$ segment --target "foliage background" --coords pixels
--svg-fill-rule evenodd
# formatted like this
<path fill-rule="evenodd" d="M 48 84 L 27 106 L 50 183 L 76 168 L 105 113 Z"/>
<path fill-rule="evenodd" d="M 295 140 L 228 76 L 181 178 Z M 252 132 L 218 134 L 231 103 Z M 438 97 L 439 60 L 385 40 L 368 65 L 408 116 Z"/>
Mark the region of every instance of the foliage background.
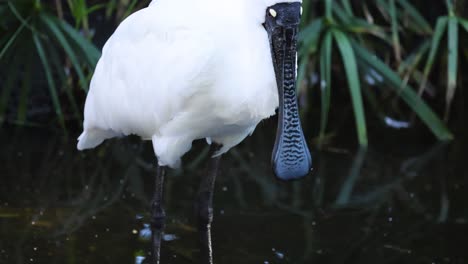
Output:
<path fill-rule="evenodd" d="M 432 1 L 429 6 L 427 1 L 387 0 L 368 1 L 364 0 L 304 0 L 303 24 L 300 38 L 299 83 L 298 87 L 306 128 L 317 136 L 312 141 L 320 146 L 330 141 L 341 127 L 335 120 L 343 113 L 352 112 L 354 116 L 357 142 L 365 147 L 368 143 L 368 129 L 370 120 L 397 129 L 420 128 L 421 123 L 428 127 L 417 131 L 431 131 L 439 140 L 451 140 L 454 134 L 446 127 L 454 120 L 463 119 L 464 109 L 463 89 L 466 79 L 461 72 L 467 60 L 466 38 L 468 27 L 465 4 L 463 0 Z M 120 21 L 133 12 L 146 6 L 150 1 L 122 0 L 104 1 L 90 0 L 44 1 L 36 0 L 0 1 L 0 122 L 22 126 L 42 126 L 61 127 L 66 134 L 69 128 L 81 125 L 83 104 L 89 81 L 103 45 Z"/>

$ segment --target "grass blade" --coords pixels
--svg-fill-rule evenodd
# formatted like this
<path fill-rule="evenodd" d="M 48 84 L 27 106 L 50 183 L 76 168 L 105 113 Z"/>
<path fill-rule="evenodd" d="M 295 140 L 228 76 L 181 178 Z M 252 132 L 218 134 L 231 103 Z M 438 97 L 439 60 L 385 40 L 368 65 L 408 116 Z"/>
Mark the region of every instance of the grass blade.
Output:
<path fill-rule="evenodd" d="M 332 11 L 333 7 L 333 1 L 331 0 L 325 0 L 325 17 L 328 21 L 332 21 L 333 19 Z"/>
<path fill-rule="evenodd" d="M 391 88 L 395 89 L 398 94 L 429 128 L 438 139 L 442 141 L 453 140 L 453 135 L 448 129 L 442 121 L 422 99 L 417 94 L 411 87 L 407 86 L 403 89 L 402 88 L 404 83 L 398 75 L 393 71 L 382 61 L 359 44 L 354 41 L 352 44 L 356 53 L 361 62 L 374 69 L 384 78 Z"/>
<path fill-rule="evenodd" d="M 93 44 L 67 23 L 58 19 L 51 17 L 55 24 L 59 25 L 63 32 L 67 34 L 69 38 L 75 42 L 80 49 L 87 60 L 88 63 L 91 68 L 94 68 L 97 62 L 101 55 L 100 51 L 96 48 L 97 47 Z"/>
<path fill-rule="evenodd" d="M 309 59 L 308 56 L 304 56 L 306 57 L 301 58 L 299 64 L 298 71 L 297 84 L 298 84 L 296 89 L 299 90 L 302 86 L 302 82 L 303 82 L 306 75 L 307 69 L 309 63 Z"/>
<path fill-rule="evenodd" d="M 429 23 L 421 14 L 415 7 L 406 0 L 397 0 L 399 5 L 401 6 L 403 11 L 409 15 L 417 24 L 416 28 L 423 31 L 422 33 L 428 34 L 432 34 L 432 29 Z"/>
<path fill-rule="evenodd" d="M 342 4 L 345 10 L 348 14 L 348 15 L 353 16 L 354 16 L 354 14 L 350 3 L 349 0 L 341 0 L 341 4 Z"/>
<path fill-rule="evenodd" d="M 395 4 L 395 0 L 390 0 L 390 14 L 391 20 L 392 40 L 393 45 L 396 61 L 397 59 L 398 65 L 401 61 L 401 51 L 399 35 L 399 28 L 397 14 L 396 6 Z"/>
<path fill-rule="evenodd" d="M 468 34 L 468 20 L 466 19 L 465 19 L 458 17 L 458 20 L 460 24 L 465 30 Z"/>
<path fill-rule="evenodd" d="M 323 20 L 321 19 L 317 19 L 312 22 L 299 33 L 298 40 L 301 45 L 300 52 L 299 52 L 301 56 L 306 56 L 306 55 L 315 53 L 317 51 L 320 34 L 323 28 Z"/>
<path fill-rule="evenodd" d="M 76 120 L 78 121 L 79 125 L 81 125 L 82 116 L 77 103 L 74 95 L 72 91 L 72 87 L 67 81 L 68 79 L 61 61 L 60 61 L 58 53 L 56 49 L 51 44 L 47 50 L 53 66 L 57 72 L 56 76 L 58 76 L 59 80 L 57 83 L 60 83 L 64 88 L 58 90 L 64 90 L 67 96 L 70 103 L 71 109 Z"/>
<path fill-rule="evenodd" d="M 83 90 L 87 91 L 87 81 L 81 67 L 76 54 L 63 34 L 60 30 L 58 26 L 50 16 L 43 14 L 40 17 L 44 23 L 49 29 L 65 51 L 71 62 L 79 78 L 80 85 Z"/>
<path fill-rule="evenodd" d="M 15 41 L 26 25 L 27 24 L 22 24 L 15 32 L 3 47 L 0 52 L 0 60 L 2 59 L 5 54 L 11 46 Z M 29 18 L 28 19 L 29 21 Z"/>
<path fill-rule="evenodd" d="M 321 47 L 320 72 L 321 80 L 320 84 L 321 96 L 321 119 L 319 141 L 319 145 L 320 147 L 325 136 L 326 127 L 328 122 L 328 116 L 330 107 L 331 87 L 332 48 L 332 34 L 329 30 L 325 35 L 322 41 Z"/>
<path fill-rule="evenodd" d="M 457 81 L 458 63 L 458 21 L 456 17 L 450 16 L 448 23 L 448 63 L 447 84 L 446 103 L 446 107 L 444 116 L 444 120 L 448 120 L 449 117 L 451 104 L 455 93 Z"/>
<path fill-rule="evenodd" d="M 57 91 L 53 77 L 52 71 L 51 69 L 42 44 L 37 34 L 33 34 L 33 41 L 42 64 L 44 68 L 45 73 L 52 102 L 54 106 L 54 109 L 59 120 L 59 123 L 66 132 L 66 130 L 63 113 L 57 93 Z"/>
<path fill-rule="evenodd" d="M 344 33 L 338 30 L 333 30 L 333 34 L 336 41 L 341 54 L 349 85 L 353 106 L 356 123 L 358 138 L 360 146 L 367 146 L 368 144 L 366 123 L 365 116 L 362 99 L 361 88 L 356 59 L 354 51 L 348 38 Z"/>
<path fill-rule="evenodd" d="M 33 47 L 30 48 L 26 50 L 28 50 L 28 55 L 30 55 L 26 57 L 24 74 L 22 77 L 22 81 L 18 107 L 17 114 L 17 122 L 20 124 L 24 124 L 26 123 L 27 115 L 27 110 L 29 94 L 31 86 L 31 72 L 32 66 L 31 68 L 32 62 L 31 58 L 32 56 L 31 51 Z"/>
<path fill-rule="evenodd" d="M 439 47 L 441 39 L 444 33 L 447 26 L 448 21 L 448 17 L 442 17 L 437 20 L 437 21 L 434 33 L 432 40 L 431 48 L 423 73 L 423 79 L 420 86 L 418 94 L 420 95 L 424 92 L 429 74 L 432 68 L 433 63 Z"/>

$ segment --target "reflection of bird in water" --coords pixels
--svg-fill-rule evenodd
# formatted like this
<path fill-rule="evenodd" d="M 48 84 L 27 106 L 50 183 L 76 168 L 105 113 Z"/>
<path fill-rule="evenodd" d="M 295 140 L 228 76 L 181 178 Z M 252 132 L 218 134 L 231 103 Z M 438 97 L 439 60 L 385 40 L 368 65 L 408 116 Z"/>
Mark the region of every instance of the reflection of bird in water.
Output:
<path fill-rule="evenodd" d="M 158 164 L 155 192 L 152 204 L 153 228 L 160 231 L 154 234 L 155 240 L 159 240 L 164 223 L 165 214 L 162 205 L 163 180 L 167 167 L 179 167 L 181 156 L 190 150 L 193 140 L 204 139 L 212 145 L 208 173 L 202 180 L 198 198 L 198 215 L 202 226 L 209 226 L 213 218 L 212 205 L 213 188 L 221 154 L 238 144 L 248 135 L 252 133 L 259 122 L 275 113 L 275 109 L 279 107 L 278 131 L 272 158 L 274 174 L 284 180 L 300 178 L 310 171 L 311 159 L 300 124 L 295 88 L 296 84 L 296 42 L 301 12 L 301 0 L 158 0 L 152 2 L 149 7 L 135 13 L 123 21 L 104 46 L 102 56 L 97 65 L 86 101 L 85 110 L 84 130 L 79 138 L 78 149 L 94 148 L 106 139 L 124 135 L 135 134 L 152 141 Z"/>

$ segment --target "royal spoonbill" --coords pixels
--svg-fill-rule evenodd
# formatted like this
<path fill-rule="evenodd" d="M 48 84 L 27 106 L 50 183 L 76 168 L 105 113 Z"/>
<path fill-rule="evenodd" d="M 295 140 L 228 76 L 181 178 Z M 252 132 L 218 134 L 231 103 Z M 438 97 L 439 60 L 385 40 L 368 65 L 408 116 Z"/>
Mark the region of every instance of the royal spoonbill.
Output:
<path fill-rule="evenodd" d="M 166 168 L 178 167 L 182 156 L 189 151 L 194 140 L 205 139 L 211 146 L 212 158 L 208 167 L 208 174 L 202 181 L 198 199 L 200 219 L 209 224 L 212 219 L 212 197 L 213 187 L 221 154 L 240 143 L 245 137 L 252 133 L 260 121 L 273 115 L 278 110 L 278 129 L 272 156 L 273 173 L 281 179 L 290 180 L 305 176 L 311 170 L 311 157 L 301 127 L 296 96 L 297 46 L 298 27 L 302 13 L 301 0 L 153 0 L 149 6 L 131 15 L 121 23 L 105 45 L 91 81 L 84 112 L 84 129 L 77 146 L 79 150 L 94 148 L 106 139 L 133 134 L 152 141 L 154 151 L 158 161 L 155 193 L 152 202 L 152 216 L 156 224 L 162 223 L 165 215 L 162 206 L 163 181 Z"/>

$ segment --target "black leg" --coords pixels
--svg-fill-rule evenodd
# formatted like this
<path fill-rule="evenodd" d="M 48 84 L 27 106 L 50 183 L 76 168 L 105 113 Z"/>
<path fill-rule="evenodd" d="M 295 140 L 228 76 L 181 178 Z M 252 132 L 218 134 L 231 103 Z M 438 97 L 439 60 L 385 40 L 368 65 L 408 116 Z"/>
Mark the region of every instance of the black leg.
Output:
<path fill-rule="evenodd" d="M 166 171 L 166 167 L 157 166 L 157 173 L 155 179 L 155 184 L 154 195 L 151 204 L 151 221 L 152 233 L 153 255 L 152 253 L 153 260 L 153 264 L 159 264 L 160 258 L 160 254 L 161 240 L 163 232 L 165 219 L 165 212 L 163 208 L 163 195 L 164 179 Z"/>
<path fill-rule="evenodd" d="M 202 178 L 198 194 L 196 206 L 196 211 L 198 218 L 199 240 L 201 252 L 201 263 L 206 264 L 213 264 L 213 257 L 211 235 L 211 223 L 213 219 L 213 192 L 221 156 L 209 159 L 205 176 Z M 210 150 L 210 158 L 221 146 L 213 143 Z"/>
<path fill-rule="evenodd" d="M 221 156 L 209 159 L 206 174 L 202 179 L 199 190 L 198 195 L 196 207 L 199 225 L 200 228 L 205 228 L 210 226 L 213 218 L 213 210 L 212 206 L 213 198 L 213 192 L 215 183 Z M 213 143 L 210 150 L 210 156 L 214 154 L 221 146 Z"/>

